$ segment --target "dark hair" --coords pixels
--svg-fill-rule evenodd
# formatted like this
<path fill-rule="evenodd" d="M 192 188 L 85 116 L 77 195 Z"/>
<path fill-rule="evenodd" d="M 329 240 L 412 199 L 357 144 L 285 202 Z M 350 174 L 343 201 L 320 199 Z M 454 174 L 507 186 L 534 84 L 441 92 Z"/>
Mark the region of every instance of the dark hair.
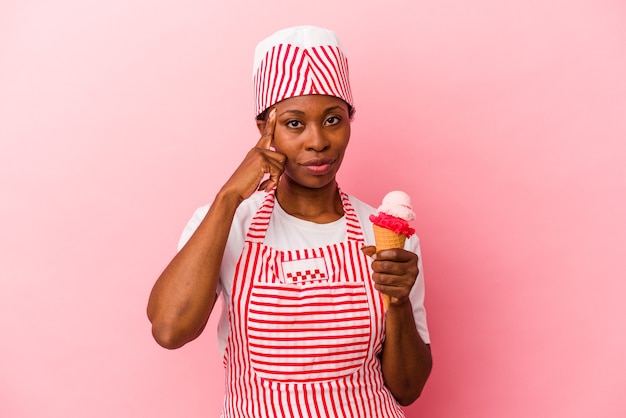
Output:
<path fill-rule="evenodd" d="M 269 108 L 259 114 L 256 118 L 256 120 L 262 121 L 266 121 L 267 120 L 268 112 Z M 352 106 L 348 104 L 347 103 L 348 108 L 348 112 L 350 121 L 352 121 L 356 112 L 356 109 Z"/>

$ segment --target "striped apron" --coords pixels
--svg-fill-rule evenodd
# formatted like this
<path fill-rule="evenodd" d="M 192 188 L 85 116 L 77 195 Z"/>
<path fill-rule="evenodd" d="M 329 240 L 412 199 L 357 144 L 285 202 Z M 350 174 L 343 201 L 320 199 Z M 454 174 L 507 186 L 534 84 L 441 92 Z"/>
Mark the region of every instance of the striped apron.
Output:
<path fill-rule="evenodd" d="M 347 226 L 347 241 L 319 248 L 285 251 L 279 251 L 263 244 L 275 201 L 275 192 L 271 191 L 267 196 L 251 223 L 235 273 L 229 317 L 230 330 L 224 357 L 226 372 L 226 388 L 222 416 L 226 418 L 327 417 L 404 417 L 403 413 L 384 383 L 379 358 L 384 336 L 384 313 L 381 295 L 373 287 L 367 257 L 359 250 L 364 244 L 363 234 L 355 212 L 346 195 L 341 193 Z"/>

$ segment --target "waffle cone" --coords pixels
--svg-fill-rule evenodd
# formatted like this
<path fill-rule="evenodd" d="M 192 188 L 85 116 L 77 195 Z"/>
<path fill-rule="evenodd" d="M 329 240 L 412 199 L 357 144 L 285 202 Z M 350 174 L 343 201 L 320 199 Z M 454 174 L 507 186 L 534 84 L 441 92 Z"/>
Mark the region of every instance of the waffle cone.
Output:
<path fill-rule="evenodd" d="M 386 249 L 400 248 L 404 248 L 404 244 L 406 239 L 406 235 L 402 234 L 398 234 L 388 229 L 373 225 L 374 237 L 375 235 L 376 250 L 379 251 Z M 382 294 L 384 307 L 385 311 L 388 309 L 390 301 L 390 297 L 386 294 Z"/>
<path fill-rule="evenodd" d="M 378 251 L 386 249 L 399 248 L 404 248 L 404 244 L 407 237 L 403 234 L 398 234 L 388 229 L 383 228 L 376 225 L 373 225 L 374 232 L 377 252 Z"/>

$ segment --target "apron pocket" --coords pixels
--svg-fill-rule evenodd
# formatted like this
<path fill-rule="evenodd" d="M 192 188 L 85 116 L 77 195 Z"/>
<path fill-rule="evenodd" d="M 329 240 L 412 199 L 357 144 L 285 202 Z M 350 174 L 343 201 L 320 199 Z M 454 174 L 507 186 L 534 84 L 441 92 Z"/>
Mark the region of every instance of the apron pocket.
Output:
<path fill-rule="evenodd" d="M 252 368 L 259 377 L 272 381 L 289 382 L 312 382 L 338 379 L 352 374 L 362 366 L 369 350 L 371 335 L 371 319 L 364 283 L 327 282 L 302 286 L 290 284 L 255 284 L 251 293 L 247 320 L 248 347 Z"/>

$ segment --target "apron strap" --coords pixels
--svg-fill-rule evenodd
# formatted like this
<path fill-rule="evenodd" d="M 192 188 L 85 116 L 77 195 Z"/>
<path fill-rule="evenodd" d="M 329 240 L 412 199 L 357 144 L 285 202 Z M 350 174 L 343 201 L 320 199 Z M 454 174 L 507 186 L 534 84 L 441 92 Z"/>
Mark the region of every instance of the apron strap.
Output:
<path fill-rule="evenodd" d="M 350 241 L 356 241 L 363 242 L 365 241 L 360 222 L 359 221 L 355 210 L 349 200 L 348 195 L 339 189 L 343 205 L 343 207 L 346 219 L 347 233 L 347 239 Z"/>
<path fill-rule="evenodd" d="M 275 196 L 276 188 L 273 188 L 266 196 L 262 204 L 257 211 L 248 229 L 245 241 L 261 243 L 263 242 L 268 228 L 271 216 L 275 203 Z M 349 200 L 348 195 L 339 189 L 346 220 L 347 234 L 347 240 L 364 242 L 364 237 L 359 220 L 353 207 Z"/>
<path fill-rule="evenodd" d="M 275 202 L 275 194 L 276 188 L 273 188 L 266 196 L 262 204 L 257 211 L 248 229 L 245 241 L 262 243 L 265 237 Z"/>

